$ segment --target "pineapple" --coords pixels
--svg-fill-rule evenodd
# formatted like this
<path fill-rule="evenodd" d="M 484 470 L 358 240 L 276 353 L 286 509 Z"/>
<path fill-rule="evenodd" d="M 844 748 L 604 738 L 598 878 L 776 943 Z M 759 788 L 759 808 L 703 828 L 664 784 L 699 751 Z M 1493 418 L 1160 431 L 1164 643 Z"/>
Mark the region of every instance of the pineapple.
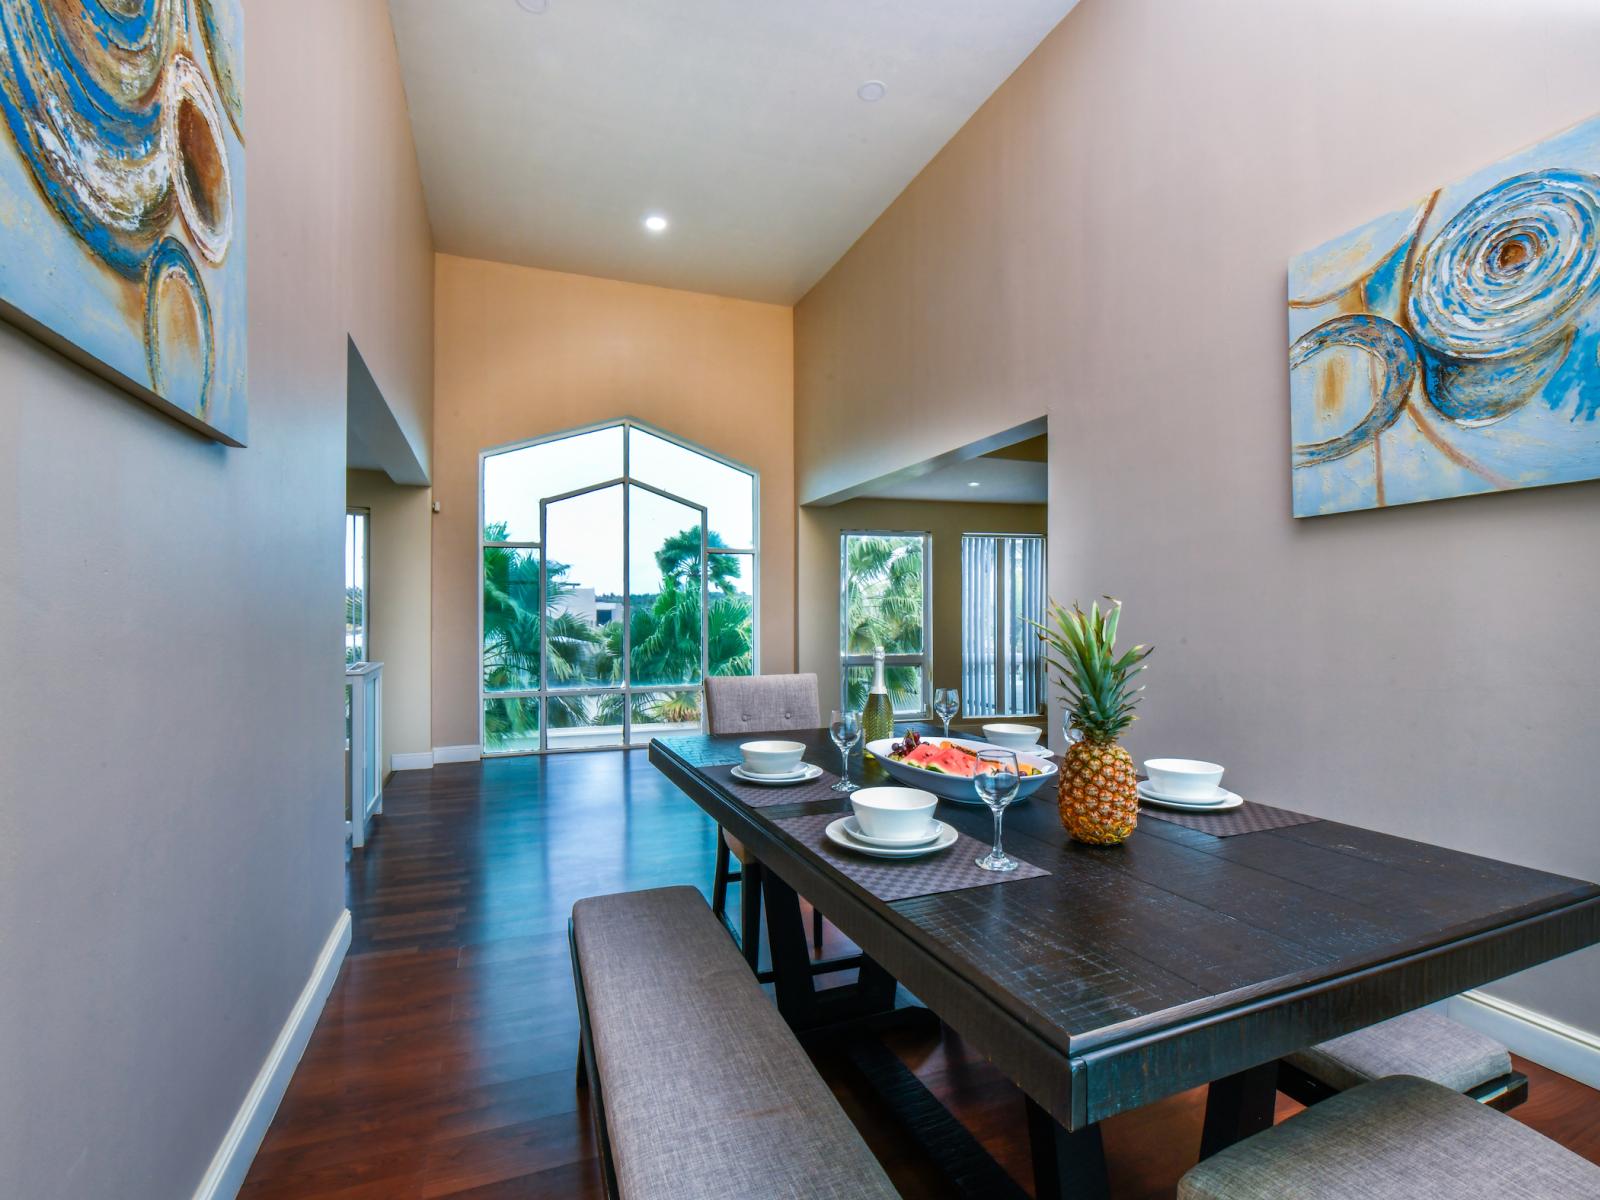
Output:
<path fill-rule="evenodd" d="M 1142 688 L 1131 686 L 1152 649 L 1138 644 L 1118 658 L 1113 651 L 1121 607 L 1117 600 L 1103 613 L 1096 602 L 1087 614 L 1076 603 L 1071 610 L 1052 602 L 1047 625 L 1040 626 L 1040 635 L 1051 653 L 1047 659 L 1067 700 L 1071 727 L 1082 736 L 1066 751 L 1059 779 L 1058 804 L 1061 823 L 1074 840 L 1097 845 L 1120 844 L 1133 832 L 1137 819 L 1136 771 L 1131 757 L 1117 740 L 1136 718 L 1133 711 Z"/>

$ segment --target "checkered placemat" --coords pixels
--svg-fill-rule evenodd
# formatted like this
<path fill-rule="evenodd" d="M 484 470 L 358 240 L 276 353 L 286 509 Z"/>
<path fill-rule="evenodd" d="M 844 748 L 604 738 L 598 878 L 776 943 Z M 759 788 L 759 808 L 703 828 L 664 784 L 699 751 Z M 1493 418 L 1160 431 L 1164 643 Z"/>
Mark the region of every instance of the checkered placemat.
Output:
<path fill-rule="evenodd" d="M 1227 837 L 1316 822 L 1319 818 L 1265 805 L 1246 801 L 1241 807 L 1219 813 L 1182 812 L 1141 804 L 1140 817 L 1150 817 L 1219 837 Z"/>
<path fill-rule="evenodd" d="M 806 783 L 779 786 L 745 783 L 731 775 L 733 764 L 701 768 L 703 773 L 729 792 L 739 801 L 752 808 L 808 803 L 823 800 L 844 800 L 845 794 L 831 791 L 839 776 L 824 767 L 819 778 Z"/>
<path fill-rule="evenodd" d="M 826 838 L 823 831 L 840 813 L 782 818 L 773 823 L 804 844 L 840 872 L 885 902 L 918 896 L 1046 876 L 1049 872 L 1022 861 L 1016 871 L 1002 873 L 978 869 L 974 861 L 990 850 L 988 845 L 962 833 L 951 847 L 922 858 L 897 860 L 876 858 L 844 851 Z"/>

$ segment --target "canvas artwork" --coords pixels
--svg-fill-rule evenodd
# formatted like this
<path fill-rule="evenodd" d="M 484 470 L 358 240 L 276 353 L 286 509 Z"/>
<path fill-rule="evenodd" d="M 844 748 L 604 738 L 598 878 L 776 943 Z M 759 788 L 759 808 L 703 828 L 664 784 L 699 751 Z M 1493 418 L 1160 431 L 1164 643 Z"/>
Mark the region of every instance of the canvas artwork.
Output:
<path fill-rule="evenodd" d="M 1600 116 L 1295 258 L 1288 269 L 1293 502 L 1298 517 L 1600 478 L 1600 158 Z"/>
<path fill-rule="evenodd" d="M 243 127 L 243 16 L 239 0 L 0 0 L 0 314 L 143 399 L 221 441 L 243 446 L 246 433 L 245 181 Z"/>

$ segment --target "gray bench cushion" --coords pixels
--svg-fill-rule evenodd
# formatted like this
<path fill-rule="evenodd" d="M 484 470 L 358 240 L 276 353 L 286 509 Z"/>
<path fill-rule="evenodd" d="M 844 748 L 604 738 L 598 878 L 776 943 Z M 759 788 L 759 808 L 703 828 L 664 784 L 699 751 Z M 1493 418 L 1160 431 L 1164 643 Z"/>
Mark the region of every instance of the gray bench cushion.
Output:
<path fill-rule="evenodd" d="M 810 673 L 746 677 L 711 677 L 704 680 L 708 731 L 714 735 L 819 729 L 821 725 L 817 677 Z"/>
<path fill-rule="evenodd" d="M 574 906 L 573 920 L 609 1137 L 620 1193 L 627 1200 L 744 1200 L 755 1197 L 815 1199 L 897 1197 L 887 1177 L 697 891 L 686 886 L 583 899 Z"/>
<path fill-rule="evenodd" d="M 1513 1070 L 1508 1050 L 1492 1039 L 1429 1010 L 1418 1010 L 1288 1056 L 1288 1062 L 1333 1088 L 1345 1090 L 1388 1075 L 1409 1075 L 1427 1079 L 1461 1093 Z"/>
<path fill-rule="evenodd" d="M 1600 1168 L 1507 1116 L 1437 1084 L 1409 1076 L 1393 1076 L 1346 1091 L 1216 1155 L 1191 1170 L 1179 1184 L 1178 1200 L 1464 1200 L 1475 1197 L 1517 1200 L 1594 1200 L 1600 1196 Z"/>

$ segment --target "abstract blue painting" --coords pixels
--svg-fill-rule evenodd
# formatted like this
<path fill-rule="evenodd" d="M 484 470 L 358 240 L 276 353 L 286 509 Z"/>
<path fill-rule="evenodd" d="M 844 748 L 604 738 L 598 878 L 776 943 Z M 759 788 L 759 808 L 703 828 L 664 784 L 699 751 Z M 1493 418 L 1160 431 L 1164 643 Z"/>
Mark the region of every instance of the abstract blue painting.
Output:
<path fill-rule="evenodd" d="M 0 314 L 161 410 L 223 442 L 243 446 L 247 425 L 243 19 L 240 0 L 0 0 Z"/>
<path fill-rule="evenodd" d="M 1600 478 L 1600 126 L 1599 116 L 1294 259 L 1288 268 L 1293 511 L 1298 517 Z"/>

